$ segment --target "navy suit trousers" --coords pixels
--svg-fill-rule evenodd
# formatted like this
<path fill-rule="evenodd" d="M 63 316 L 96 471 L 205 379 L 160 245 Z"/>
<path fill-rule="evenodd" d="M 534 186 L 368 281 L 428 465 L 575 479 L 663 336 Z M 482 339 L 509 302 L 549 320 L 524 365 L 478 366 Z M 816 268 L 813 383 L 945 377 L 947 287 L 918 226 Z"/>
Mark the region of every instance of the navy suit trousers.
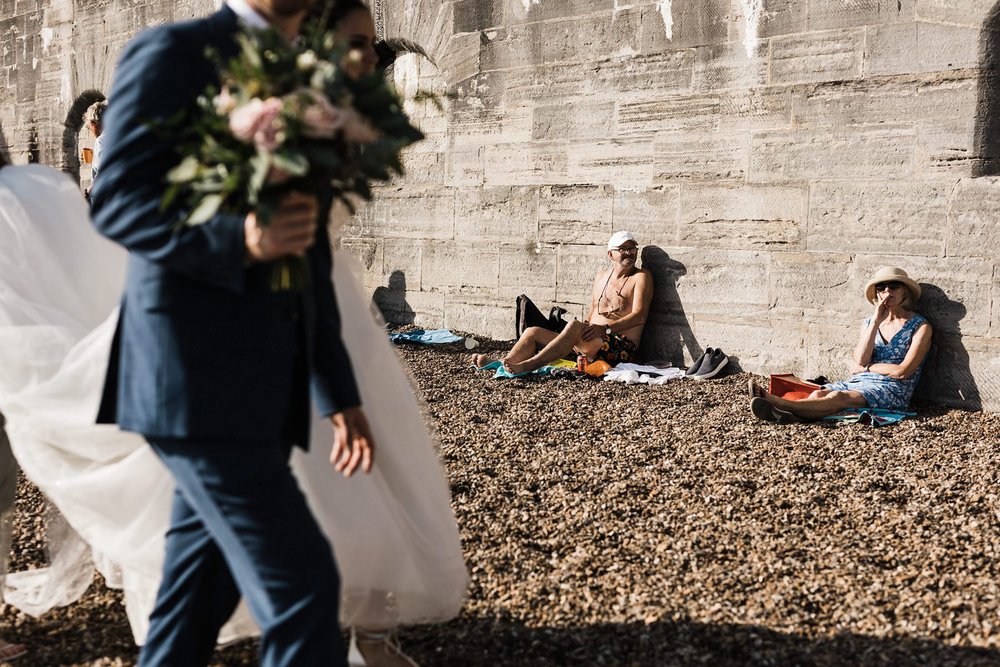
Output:
<path fill-rule="evenodd" d="M 288 466 L 290 447 L 281 443 L 268 444 L 239 441 L 200 441 L 150 438 L 150 444 L 177 481 L 171 520 L 167 535 L 164 573 L 139 663 L 141 667 L 192 667 L 209 663 L 219 630 L 234 610 L 242 593 L 261 630 L 261 666 L 274 667 L 346 665 L 345 652 L 338 624 L 339 580 L 330 546 L 316 522 Z"/>

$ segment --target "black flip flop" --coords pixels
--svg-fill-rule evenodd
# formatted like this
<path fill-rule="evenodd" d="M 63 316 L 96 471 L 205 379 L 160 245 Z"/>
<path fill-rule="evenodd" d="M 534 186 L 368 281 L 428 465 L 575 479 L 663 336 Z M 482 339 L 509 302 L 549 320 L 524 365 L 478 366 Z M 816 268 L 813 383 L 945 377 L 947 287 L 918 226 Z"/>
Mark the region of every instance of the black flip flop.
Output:
<path fill-rule="evenodd" d="M 800 423 L 805 421 L 793 413 L 777 408 L 765 399 L 761 397 L 753 397 L 750 402 L 750 409 L 753 415 L 762 420 L 777 424 Z"/>

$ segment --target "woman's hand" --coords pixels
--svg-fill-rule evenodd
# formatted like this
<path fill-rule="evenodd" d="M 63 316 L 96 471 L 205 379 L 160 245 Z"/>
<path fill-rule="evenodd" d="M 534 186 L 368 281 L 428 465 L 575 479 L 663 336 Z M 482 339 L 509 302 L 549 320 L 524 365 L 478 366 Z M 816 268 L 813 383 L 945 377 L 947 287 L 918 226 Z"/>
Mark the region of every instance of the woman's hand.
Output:
<path fill-rule="evenodd" d="M 885 297 L 879 296 L 876 304 L 875 305 L 875 311 L 873 315 L 873 321 L 877 327 L 879 325 L 886 320 L 889 314 L 889 309 Z"/>

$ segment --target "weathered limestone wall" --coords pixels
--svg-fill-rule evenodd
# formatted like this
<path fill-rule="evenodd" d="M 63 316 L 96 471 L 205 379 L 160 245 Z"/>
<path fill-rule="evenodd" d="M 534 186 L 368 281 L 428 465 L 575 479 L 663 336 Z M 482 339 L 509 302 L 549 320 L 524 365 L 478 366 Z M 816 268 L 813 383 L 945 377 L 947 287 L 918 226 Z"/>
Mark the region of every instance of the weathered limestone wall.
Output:
<path fill-rule="evenodd" d="M 721 347 L 747 370 L 841 377 L 867 307 L 859 290 L 878 265 L 899 265 L 925 285 L 921 309 L 935 325 L 937 346 L 922 393 L 949 403 L 1000 410 L 1000 180 L 987 176 L 995 172 L 1000 104 L 986 78 L 1000 3 L 982 0 L 766 0 L 760 15 L 748 14 L 760 0 L 676 0 L 651 3 L 604 0 L 387 0 L 385 33 L 412 38 L 428 47 L 438 66 L 409 57 L 396 74 L 399 85 L 455 92 L 441 113 L 425 103 L 414 109 L 430 139 L 411 153 L 407 178 L 379 190 L 376 202 L 356 221 L 346 242 L 365 262 L 368 280 L 400 318 L 509 338 L 513 328 L 513 296 L 524 291 L 542 306 L 555 301 L 583 314 L 591 278 L 604 259 L 603 244 L 613 230 L 631 229 L 646 246 L 642 262 L 655 273 L 657 292 L 644 351 L 680 363 L 707 346 Z"/>
<path fill-rule="evenodd" d="M 79 163 L 76 138 L 80 123 L 79 112 L 70 113 L 77 101 L 90 90 L 106 96 L 119 51 L 135 33 L 149 26 L 204 14 L 217 5 L 210 0 L 0 0 L 0 150 L 6 149 L 15 162 L 36 161 L 70 170 Z"/>
<path fill-rule="evenodd" d="M 1000 90 L 990 75 L 1000 3 L 992 0 L 551 0 L 382 0 L 375 11 L 385 35 L 412 38 L 428 50 L 436 65 L 408 55 L 396 65 L 395 80 L 410 95 L 420 88 L 444 93 L 442 111 L 428 103 L 410 104 L 430 139 L 408 154 L 408 177 L 378 190 L 377 199 L 349 227 L 344 242 L 366 267 L 366 283 L 394 319 L 505 337 L 513 335 L 513 296 L 524 291 L 543 306 L 555 301 L 583 314 L 590 280 L 604 260 L 603 243 L 613 230 L 632 229 L 646 246 L 642 261 L 655 274 L 657 294 L 644 348 L 648 356 L 683 362 L 707 345 L 721 347 L 748 370 L 841 376 L 866 306 L 859 292 L 868 275 L 881 264 L 901 265 L 926 286 L 921 308 L 935 324 L 937 345 L 922 392 L 946 403 L 1000 410 L 1000 179 L 995 178 L 1000 150 Z M 120 47 L 141 27 L 210 12 L 212 0 L 0 0 L 0 142 L 15 158 L 76 168 L 78 147 L 70 111 L 90 90 L 105 94 Z"/>

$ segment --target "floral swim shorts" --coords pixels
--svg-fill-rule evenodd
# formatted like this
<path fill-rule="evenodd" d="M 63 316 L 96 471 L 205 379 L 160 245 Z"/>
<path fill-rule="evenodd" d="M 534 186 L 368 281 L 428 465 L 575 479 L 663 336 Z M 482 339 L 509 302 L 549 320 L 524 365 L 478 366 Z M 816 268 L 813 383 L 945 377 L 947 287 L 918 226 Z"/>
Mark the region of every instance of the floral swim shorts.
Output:
<path fill-rule="evenodd" d="M 619 334 L 611 333 L 603 337 L 603 345 L 597 353 L 596 358 L 601 359 L 613 366 L 619 363 L 632 362 L 636 359 L 637 346 L 631 340 Z"/>

